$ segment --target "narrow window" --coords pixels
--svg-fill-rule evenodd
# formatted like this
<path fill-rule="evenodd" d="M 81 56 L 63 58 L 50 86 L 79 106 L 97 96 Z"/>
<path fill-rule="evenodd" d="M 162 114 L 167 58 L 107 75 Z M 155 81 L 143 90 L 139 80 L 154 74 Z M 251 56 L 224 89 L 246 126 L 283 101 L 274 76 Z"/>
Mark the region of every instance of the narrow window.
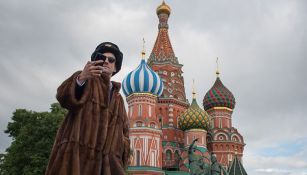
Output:
<path fill-rule="evenodd" d="M 140 166 L 140 151 L 138 149 L 136 152 L 136 165 L 139 166 Z"/>
<path fill-rule="evenodd" d="M 180 156 L 179 152 L 177 149 L 175 152 L 175 162 L 176 160 L 175 164 L 178 171 L 179 170 Z"/>
<path fill-rule="evenodd" d="M 223 119 L 219 118 L 219 128 L 222 128 L 222 120 Z"/>
<path fill-rule="evenodd" d="M 130 110 L 129 113 L 130 111 L 129 115 L 131 119 L 133 112 L 133 106 L 130 106 Z"/>
<path fill-rule="evenodd" d="M 228 161 L 232 161 L 232 154 L 228 154 Z"/>
<path fill-rule="evenodd" d="M 141 117 L 142 115 L 142 105 L 140 103 L 138 106 L 138 116 Z"/>
<path fill-rule="evenodd" d="M 161 125 L 161 129 L 163 126 L 163 119 L 161 115 L 159 115 L 159 121 Z"/>
<path fill-rule="evenodd" d="M 172 157 L 171 153 L 172 154 L 170 150 L 167 150 L 166 153 L 166 160 L 171 160 L 171 155 Z"/>
<path fill-rule="evenodd" d="M 155 153 L 153 150 L 151 153 L 151 166 L 156 166 L 156 162 Z"/>
<path fill-rule="evenodd" d="M 149 117 L 153 116 L 152 115 L 151 109 L 151 105 L 149 105 L 148 111 L 149 109 L 148 114 L 149 112 Z"/>

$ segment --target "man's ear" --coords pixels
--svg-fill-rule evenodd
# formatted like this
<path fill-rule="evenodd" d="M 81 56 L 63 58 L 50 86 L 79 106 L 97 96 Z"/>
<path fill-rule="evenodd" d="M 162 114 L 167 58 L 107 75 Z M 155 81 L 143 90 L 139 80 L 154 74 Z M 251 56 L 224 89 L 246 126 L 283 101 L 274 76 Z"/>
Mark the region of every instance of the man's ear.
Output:
<path fill-rule="evenodd" d="M 113 73 L 114 72 L 116 72 L 116 67 L 115 65 Z"/>

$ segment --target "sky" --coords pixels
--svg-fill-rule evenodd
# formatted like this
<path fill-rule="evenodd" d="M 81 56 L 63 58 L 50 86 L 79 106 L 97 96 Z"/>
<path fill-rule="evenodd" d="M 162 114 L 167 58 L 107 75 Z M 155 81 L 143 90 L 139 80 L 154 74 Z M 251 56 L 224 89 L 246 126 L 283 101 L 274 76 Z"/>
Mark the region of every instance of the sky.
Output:
<path fill-rule="evenodd" d="M 306 62 L 307 48 L 307 1 L 301 0 L 201 0 L 186 1 L 174 0 L 165 0 L 172 10 L 169 20 L 169 34 L 175 54 L 183 67 L 186 95 L 191 102 L 192 82 L 194 78 L 198 104 L 201 105 L 204 95 L 212 86 L 215 80 L 216 57 L 219 57 L 219 67 L 221 80 L 232 92 L 237 100 L 233 115 L 233 124 L 243 136 L 246 144 L 244 152 L 243 163 L 249 175 L 307 175 L 307 77 Z M 12 140 L 3 132 L 16 109 L 23 108 L 36 111 L 48 111 L 52 103 L 56 102 L 55 96 L 57 87 L 76 70 L 82 70 L 97 45 L 104 41 L 111 41 L 117 44 L 124 54 L 123 68 L 113 79 L 120 82 L 131 71 L 137 67 L 141 60 L 142 38 L 145 38 L 145 49 L 148 57 L 152 49 L 158 32 L 158 19 L 156 15 L 156 7 L 161 4 L 162 0 L 132 0 L 126 1 L 86 0 L 29 0 L 25 1 L 17 0 L 2 1 L 0 5 L 0 152 L 4 152 Z"/>

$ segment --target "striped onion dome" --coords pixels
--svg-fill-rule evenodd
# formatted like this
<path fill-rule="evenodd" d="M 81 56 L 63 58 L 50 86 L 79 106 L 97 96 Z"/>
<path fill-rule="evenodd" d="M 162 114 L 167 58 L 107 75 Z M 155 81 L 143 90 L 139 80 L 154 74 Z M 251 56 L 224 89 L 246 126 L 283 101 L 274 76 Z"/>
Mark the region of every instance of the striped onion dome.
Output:
<path fill-rule="evenodd" d="M 210 90 L 208 91 L 204 97 L 203 102 L 203 106 L 205 110 L 209 109 L 213 107 L 226 107 L 232 109 L 234 109 L 235 105 L 235 99 L 231 91 L 226 87 L 223 84 L 219 77 L 218 76 L 214 84 Z"/>
<path fill-rule="evenodd" d="M 179 120 L 179 126 L 181 130 L 186 131 L 184 130 L 195 129 L 205 129 L 207 132 L 210 128 L 210 117 L 208 113 L 199 107 L 195 98 L 194 97 L 190 107 L 182 114 L 180 115 Z"/>
<path fill-rule="evenodd" d="M 134 70 L 127 75 L 123 81 L 122 86 L 125 96 L 128 96 L 133 93 L 150 93 L 159 96 L 162 94 L 163 90 L 163 83 L 158 74 L 153 71 L 147 64 L 143 58 L 139 66 Z"/>

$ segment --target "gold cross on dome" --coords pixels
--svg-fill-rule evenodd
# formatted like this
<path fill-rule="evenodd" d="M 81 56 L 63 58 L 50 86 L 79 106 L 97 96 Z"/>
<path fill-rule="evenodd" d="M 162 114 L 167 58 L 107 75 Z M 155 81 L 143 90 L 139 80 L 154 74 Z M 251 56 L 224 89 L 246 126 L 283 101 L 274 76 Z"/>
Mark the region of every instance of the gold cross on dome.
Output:
<path fill-rule="evenodd" d="M 219 77 L 220 72 L 219 71 L 218 58 L 217 56 L 216 61 L 216 66 L 217 64 L 216 73 L 217 77 Z"/>
<path fill-rule="evenodd" d="M 143 43 L 141 55 L 142 55 L 142 59 L 145 59 L 145 39 L 143 37 Z"/>

